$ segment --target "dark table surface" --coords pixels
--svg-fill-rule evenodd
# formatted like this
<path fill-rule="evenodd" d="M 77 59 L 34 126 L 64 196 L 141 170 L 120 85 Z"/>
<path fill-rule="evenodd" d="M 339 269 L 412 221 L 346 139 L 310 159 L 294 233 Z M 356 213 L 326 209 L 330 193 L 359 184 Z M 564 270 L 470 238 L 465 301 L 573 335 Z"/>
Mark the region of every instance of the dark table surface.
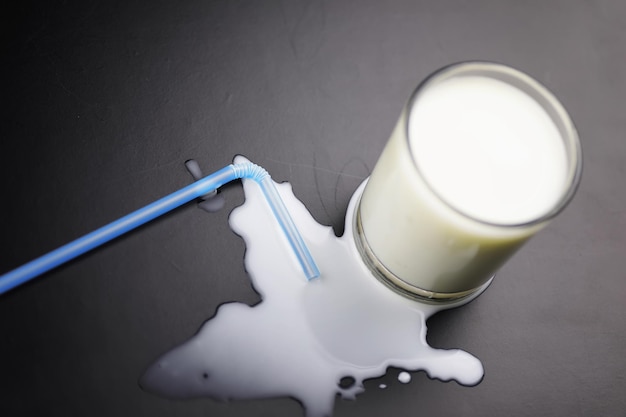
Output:
<path fill-rule="evenodd" d="M 2 116 L 0 150 L 1 203 L 0 208 L 0 271 L 6 271 L 191 182 L 183 161 L 194 157 L 207 172 L 228 164 L 235 154 L 244 154 L 267 169 L 278 181 L 288 181 L 319 222 L 333 226 L 340 235 L 348 199 L 373 167 L 409 93 L 427 74 L 451 62 L 479 59 L 503 62 L 533 75 L 556 93 L 576 122 L 584 147 L 584 175 L 578 194 L 566 211 L 508 262 L 486 293 L 466 307 L 440 314 L 429 321 L 429 342 L 436 347 L 465 349 L 484 361 L 485 378 L 476 388 L 429 380 L 423 372 L 414 373 L 411 384 L 399 384 L 394 368 L 381 380 L 391 387 L 380 391 L 372 380 L 355 402 L 337 400 L 335 416 L 421 415 L 426 416 L 624 416 L 626 408 L 626 192 L 626 3 L 619 1 L 311 1 L 232 1 L 136 2 L 55 1 L 23 4 L 4 12 Z M 136 379 L 157 356 L 191 337 L 224 301 L 258 302 L 243 267 L 244 244 L 228 227 L 227 214 L 244 200 L 240 185 L 225 188 L 226 208 L 210 215 L 191 204 L 0 298 L 0 415 L 295 416 L 302 412 L 292 399 L 274 399 L 222 404 L 209 399 L 171 402 L 141 391 Z"/>

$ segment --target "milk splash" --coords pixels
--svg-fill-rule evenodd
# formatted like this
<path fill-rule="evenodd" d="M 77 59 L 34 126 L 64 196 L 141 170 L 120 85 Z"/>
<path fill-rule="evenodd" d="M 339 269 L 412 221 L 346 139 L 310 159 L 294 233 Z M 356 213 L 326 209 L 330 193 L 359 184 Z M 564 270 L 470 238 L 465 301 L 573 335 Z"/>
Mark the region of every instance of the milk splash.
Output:
<path fill-rule="evenodd" d="M 331 416 L 336 395 L 349 400 L 364 390 L 363 380 L 383 376 L 389 366 L 411 371 L 424 370 L 430 377 L 446 381 L 453 379 L 465 385 L 476 385 L 483 377 L 483 367 L 478 359 L 464 351 L 432 349 L 426 342 L 426 319 L 443 308 L 413 301 L 391 291 L 374 277 L 363 263 L 353 242 L 351 216 L 363 186 L 355 193 L 349 206 L 344 236 L 337 238 L 329 227 L 318 224 L 300 201 L 296 199 L 288 183 L 277 184 L 278 190 L 319 267 L 322 276 L 307 283 L 257 184 L 250 180 L 243 180 L 245 203 L 232 212 L 229 220 L 232 230 L 243 238 L 247 248 L 244 261 L 251 280 L 263 301 L 253 307 L 240 303 L 228 303 L 220 306 L 215 317 L 207 322 L 190 340 L 161 357 L 141 378 L 140 384 L 144 389 L 169 398 L 211 397 L 218 400 L 253 399 L 290 396 L 302 402 L 307 417 Z M 352 377 L 353 384 L 339 384 L 343 377 Z M 248 162 L 244 157 L 236 157 L 235 163 Z"/>

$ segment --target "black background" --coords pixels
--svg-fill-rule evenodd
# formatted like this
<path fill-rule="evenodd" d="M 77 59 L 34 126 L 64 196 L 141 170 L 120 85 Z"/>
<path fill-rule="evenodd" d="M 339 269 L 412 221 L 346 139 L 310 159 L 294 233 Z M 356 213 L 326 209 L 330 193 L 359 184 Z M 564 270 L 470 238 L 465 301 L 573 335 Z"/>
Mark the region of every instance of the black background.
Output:
<path fill-rule="evenodd" d="M 430 319 L 428 341 L 436 347 L 465 349 L 482 359 L 486 374 L 481 384 L 473 388 L 430 380 L 420 371 L 407 386 L 397 382 L 395 369 L 380 381 L 369 381 L 356 402 L 337 400 L 335 416 L 421 415 L 426 416 L 623 416 L 626 405 L 626 180 L 626 116 L 626 3 L 619 1 L 281 1 L 54 1 L 3 6 L 2 74 L 0 271 L 6 271 L 191 182 L 183 161 L 195 157 L 207 173 L 227 164 L 240 152 L 266 168 L 277 181 L 288 181 L 316 219 L 342 233 L 346 204 L 358 184 L 369 174 L 411 90 L 434 69 L 461 60 L 481 59 L 507 63 L 532 75 L 553 90 L 569 110 L 579 130 L 585 153 L 585 171 L 578 195 L 568 209 L 509 262 L 486 293 L 466 307 Z M 288 398 L 222 404 L 211 400 L 169 401 L 142 392 L 136 379 L 157 356 L 189 338 L 222 302 L 235 300 L 251 304 L 259 301 L 243 270 L 244 243 L 228 228 L 227 215 L 244 198 L 239 184 L 225 188 L 226 208 L 210 216 L 191 204 L 0 298 L 0 415 L 292 416 L 301 414 L 299 404 Z M 391 387 L 379 391 L 381 381 Z"/>

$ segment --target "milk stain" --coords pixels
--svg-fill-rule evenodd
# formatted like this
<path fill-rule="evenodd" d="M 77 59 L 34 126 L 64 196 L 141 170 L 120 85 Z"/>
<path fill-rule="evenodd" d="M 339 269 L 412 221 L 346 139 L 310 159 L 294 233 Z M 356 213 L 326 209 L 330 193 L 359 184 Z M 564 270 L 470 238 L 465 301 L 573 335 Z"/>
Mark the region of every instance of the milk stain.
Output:
<path fill-rule="evenodd" d="M 426 342 L 426 319 L 443 307 L 415 302 L 391 291 L 372 276 L 360 258 L 352 239 L 352 214 L 358 197 L 353 197 L 349 207 L 344 236 L 337 238 L 329 227 L 318 224 L 300 201 L 296 199 L 288 183 L 277 184 L 278 190 L 320 269 L 322 276 L 308 283 L 257 184 L 250 180 L 243 180 L 245 203 L 231 213 L 229 220 L 232 230 L 244 239 L 246 246 L 244 262 L 250 278 L 263 301 L 253 307 L 235 301 L 221 305 L 215 317 L 205 323 L 196 335 L 157 360 L 140 379 L 140 385 L 146 390 L 161 396 L 180 399 L 206 397 L 222 401 L 290 396 L 301 402 L 308 417 L 332 416 L 335 398 L 351 399 L 364 390 L 363 380 L 383 376 L 389 366 L 412 371 L 424 370 L 430 377 L 446 381 L 453 379 L 464 385 L 476 385 L 484 375 L 480 360 L 465 351 L 433 349 Z M 397 378 L 404 383 L 410 382 L 410 374 L 403 372 Z M 248 162 L 244 157 L 236 157 L 235 163 Z"/>

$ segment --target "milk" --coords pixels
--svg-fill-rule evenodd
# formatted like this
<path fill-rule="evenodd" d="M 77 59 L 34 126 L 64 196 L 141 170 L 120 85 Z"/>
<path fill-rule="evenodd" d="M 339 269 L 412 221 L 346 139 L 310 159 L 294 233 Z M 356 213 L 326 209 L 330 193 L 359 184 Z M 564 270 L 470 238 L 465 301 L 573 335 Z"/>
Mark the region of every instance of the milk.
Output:
<path fill-rule="evenodd" d="M 317 224 L 285 183 L 276 186 L 322 273 L 318 279 L 306 281 L 257 184 L 243 179 L 246 202 L 230 215 L 231 228 L 246 241 L 245 267 L 263 301 L 252 307 L 235 302 L 226 304 L 188 341 L 162 356 L 145 373 L 140 381 L 143 389 L 172 398 L 208 397 L 223 400 L 290 396 L 303 404 L 307 417 L 331 416 L 336 396 L 350 400 L 364 390 L 364 381 L 384 375 L 389 367 L 405 369 L 396 377 L 400 383 L 411 383 L 411 371 L 424 370 L 430 377 L 473 385 L 481 381 L 484 370 L 479 360 L 465 351 L 432 349 L 426 341 L 426 319 L 438 311 L 466 304 L 486 289 L 495 270 L 569 201 L 580 176 L 580 149 L 575 131 L 563 109 L 549 96 L 551 114 L 561 118 L 558 128 L 539 104 L 517 88 L 493 78 L 474 76 L 452 76 L 426 86 L 404 111 L 372 175 L 356 191 L 347 210 L 345 234 L 338 238 L 329 228 Z M 386 288 L 391 284 L 413 293 L 425 292 L 447 300 L 443 303 L 418 302 Z M 545 91 L 535 87 L 534 92 L 545 96 Z M 248 162 L 240 156 L 235 163 Z"/>
<path fill-rule="evenodd" d="M 520 89 L 493 77 L 477 75 L 457 75 L 426 85 L 402 114 L 370 178 L 360 203 L 360 219 L 364 240 L 380 266 L 394 283 L 411 291 L 416 287 L 430 292 L 462 295 L 485 282 L 524 242 L 544 226 L 545 222 L 527 224 L 547 215 L 562 199 L 568 187 L 568 155 L 564 140 L 553 120 L 536 100 Z"/>
<path fill-rule="evenodd" d="M 321 277 L 307 282 L 258 185 L 253 180 L 244 180 L 245 203 L 232 212 L 229 220 L 232 230 L 242 237 L 246 244 L 245 265 L 252 283 L 263 300 L 252 307 L 238 302 L 224 303 L 212 318 L 189 340 L 160 357 L 142 376 L 140 383 L 145 390 L 173 399 L 209 397 L 219 400 L 253 399 L 277 397 L 293 397 L 303 405 L 307 417 L 328 417 L 332 414 L 336 398 L 353 399 L 365 390 L 364 381 L 382 376 L 392 367 L 405 369 L 396 377 L 401 384 L 411 383 L 411 374 L 405 371 L 424 370 L 430 377 L 447 381 L 453 379 L 465 385 L 476 385 L 485 373 L 479 359 L 461 349 L 436 349 L 428 346 L 426 320 L 441 309 L 460 306 L 472 300 L 478 293 L 450 304 L 434 305 L 416 302 L 387 289 L 364 265 L 356 248 L 352 227 L 356 204 L 364 187 L 364 183 L 355 193 L 348 209 L 344 236 L 336 237 L 331 228 L 318 224 L 300 201 L 296 199 L 289 184 L 275 184 L 279 193 L 320 268 Z M 214 286 L 213 281 L 225 278 L 209 274 L 206 281 L 207 292 Z M 248 161 L 239 156 L 235 162 L 243 163 Z M 340 383 L 346 377 L 353 383 Z M 380 390 L 388 387 L 384 384 L 379 384 Z"/>

